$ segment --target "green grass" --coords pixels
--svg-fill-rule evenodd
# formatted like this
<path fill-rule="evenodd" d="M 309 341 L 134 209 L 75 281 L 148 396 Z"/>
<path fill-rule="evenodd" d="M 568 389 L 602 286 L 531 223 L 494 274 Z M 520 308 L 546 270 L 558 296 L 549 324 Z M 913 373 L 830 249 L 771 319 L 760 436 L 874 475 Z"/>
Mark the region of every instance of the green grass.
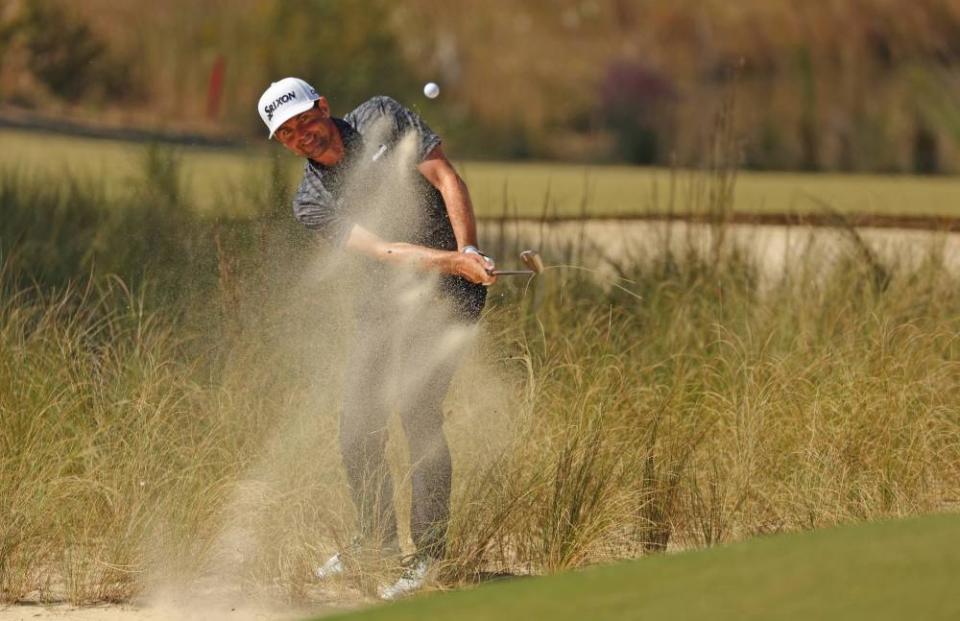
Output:
<path fill-rule="evenodd" d="M 671 175 L 669 170 L 620 166 L 588 166 L 569 164 L 465 162 L 458 165 L 467 180 L 480 217 L 498 217 L 506 211 L 511 215 L 540 217 L 547 202 L 549 215 L 571 216 L 630 215 L 666 209 Z M 903 215 L 960 216 L 960 178 L 900 176 L 744 172 L 739 175 L 734 210 L 746 212 L 815 212 L 821 209 L 814 197 L 843 212 Z M 64 165 L 78 175 L 106 176 L 112 185 L 120 184 L 137 173 L 142 145 L 112 140 L 99 140 L 7 129 L 0 130 L 0 167 L 14 163 L 37 172 L 56 169 Z M 265 143 L 245 149 L 182 148 L 187 187 L 201 211 L 212 209 L 231 214 L 245 213 L 243 197 L 269 165 L 269 154 L 280 152 L 280 147 Z M 292 184 L 302 168 L 301 161 L 284 153 L 280 154 Z M 681 173 L 676 205 L 688 205 L 693 184 L 685 183 Z M 451 145 L 447 152 L 456 155 L 456 145 Z"/>
<path fill-rule="evenodd" d="M 51 133 L 6 129 L 0 129 L 0 169 L 15 167 L 39 176 L 65 171 L 78 178 L 92 178 L 102 182 L 115 196 L 141 175 L 143 156 L 147 146 L 141 143 L 118 140 L 85 138 Z M 247 186 L 271 165 L 265 151 L 201 147 L 181 147 L 176 150 L 182 158 L 185 190 L 192 199 L 191 203 L 201 211 L 215 210 L 232 215 L 245 215 L 244 206 L 237 196 L 251 189 Z M 291 181 L 295 162 L 291 156 Z"/>
<path fill-rule="evenodd" d="M 724 547 L 653 558 L 539 578 L 497 583 L 470 590 L 428 596 L 335 618 L 376 621 L 496 619 L 502 621 L 534 619 L 611 621 L 620 619 L 807 620 L 957 619 L 960 614 L 960 598 L 956 598 L 956 578 L 960 571 L 960 516 L 950 514 L 757 539 Z"/>
<path fill-rule="evenodd" d="M 584 166 L 569 164 L 486 163 L 470 162 L 461 166 L 481 215 L 498 215 L 502 214 L 503 192 L 507 189 L 511 213 L 537 217 L 543 213 L 544 197 L 548 191 L 553 204 L 549 214 L 580 216 L 586 188 L 587 215 L 631 215 L 662 210 L 669 191 L 671 174 L 669 170 L 620 166 Z M 812 197 L 828 203 L 841 212 L 870 214 L 960 216 L 960 179 L 948 177 L 927 177 L 750 172 L 739 172 L 734 210 L 750 213 L 802 213 L 819 211 L 820 207 Z M 676 205 L 689 204 L 690 185 L 681 172 Z"/>

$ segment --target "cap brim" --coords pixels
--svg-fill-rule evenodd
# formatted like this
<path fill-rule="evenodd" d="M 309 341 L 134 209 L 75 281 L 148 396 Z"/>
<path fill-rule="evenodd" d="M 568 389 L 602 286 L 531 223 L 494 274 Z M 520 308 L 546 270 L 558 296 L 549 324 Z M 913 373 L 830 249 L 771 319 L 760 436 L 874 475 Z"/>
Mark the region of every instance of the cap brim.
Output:
<path fill-rule="evenodd" d="M 279 115 L 276 123 L 269 134 L 268 139 L 272 139 L 275 132 L 285 122 L 291 118 L 312 108 L 316 100 L 309 100 L 293 106 L 285 107 L 282 115 Z"/>

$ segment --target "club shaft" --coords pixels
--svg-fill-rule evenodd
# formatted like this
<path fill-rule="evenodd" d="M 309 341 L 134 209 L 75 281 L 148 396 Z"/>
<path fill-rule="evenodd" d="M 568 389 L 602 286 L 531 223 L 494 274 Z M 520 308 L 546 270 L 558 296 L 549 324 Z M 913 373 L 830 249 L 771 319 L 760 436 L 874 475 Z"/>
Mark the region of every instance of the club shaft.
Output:
<path fill-rule="evenodd" d="M 535 273 L 531 270 L 496 270 L 491 273 L 496 276 L 526 275 L 531 275 Z"/>

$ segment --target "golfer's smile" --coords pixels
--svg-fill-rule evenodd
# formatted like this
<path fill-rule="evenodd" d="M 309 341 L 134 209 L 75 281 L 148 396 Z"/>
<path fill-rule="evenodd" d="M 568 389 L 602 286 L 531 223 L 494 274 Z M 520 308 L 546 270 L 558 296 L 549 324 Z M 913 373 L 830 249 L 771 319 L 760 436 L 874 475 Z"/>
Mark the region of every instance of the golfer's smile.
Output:
<path fill-rule="evenodd" d="M 334 125 L 324 111 L 318 108 L 313 108 L 286 121 L 275 133 L 275 138 L 290 150 L 301 157 L 306 157 L 326 165 L 336 163 L 342 157 L 343 149 Z"/>

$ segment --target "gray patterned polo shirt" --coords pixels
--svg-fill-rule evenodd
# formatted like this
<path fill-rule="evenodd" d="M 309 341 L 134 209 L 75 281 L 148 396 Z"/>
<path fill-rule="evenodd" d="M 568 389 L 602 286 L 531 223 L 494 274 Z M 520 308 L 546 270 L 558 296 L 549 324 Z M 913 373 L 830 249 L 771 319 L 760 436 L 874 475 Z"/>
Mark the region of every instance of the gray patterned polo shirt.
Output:
<path fill-rule="evenodd" d="M 336 246 L 342 246 L 353 224 L 360 224 L 388 241 L 413 243 L 442 250 L 457 250 L 457 243 L 442 195 L 417 171 L 417 166 L 442 141 L 419 116 L 389 97 L 377 96 L 365 102 L 341 119 L 333 118 L 344 142 L 344 157 L 334 166 L 324 166 L 308 160 L 305 166 L 304 175 L 293 201 L 293 211 L 298 220 Z M 388 267 L 370 259 L 355 257 L 365 272 L 356 295 L 356 308 L 360 317 L 369 320 L 379 320 L 395 294 Z M 486 288 L 454 275 L 441 275 L 438 284 L 440 293 L 452 303 L 454 312 L 461 320 L 473 321 L 478 318 L 486 300 Z"/>
<path fill-rule="evenodd" d="M 456 250 L 457 244 L 442 196 L 415 168 L 441 141 L 420 116 L 389 97 L 377 96 L 363 103 L 341 119 L 333 119 L 343 138 L 345 150 L 343 158 L 333 166 L 324 166 L 307 159 L 302 180 L 293 200 L 293 211 L 298 220 L 336 246 L 342 245 L 353 224 L 360 224 L 389 241 L 409 242 L 440 249 Z"/>

